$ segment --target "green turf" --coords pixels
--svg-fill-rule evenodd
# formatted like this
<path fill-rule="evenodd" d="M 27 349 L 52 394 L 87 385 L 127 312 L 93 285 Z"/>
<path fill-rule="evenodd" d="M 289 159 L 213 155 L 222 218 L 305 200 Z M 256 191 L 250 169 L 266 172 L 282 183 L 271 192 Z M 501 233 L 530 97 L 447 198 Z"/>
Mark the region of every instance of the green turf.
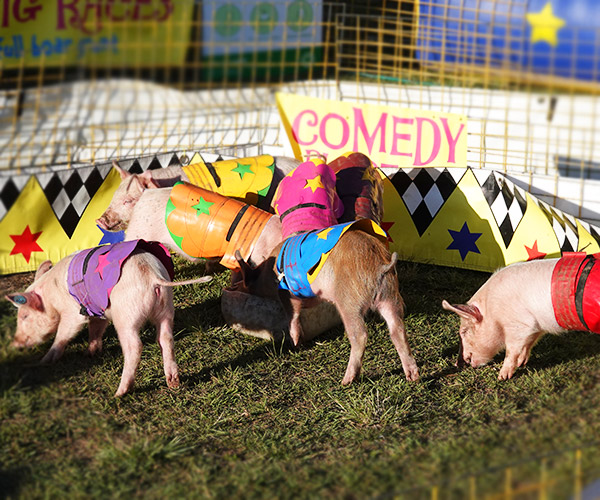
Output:
<path fill-rule="evenodd" d="M 15 498 L 132 498 L 434 498 L 464 498 L 515 493 L 513 498 L 542 498 L 538 484 L 546 477 L 548 498 L 569 498 L 578 488 L 600 477 L 600 461 L 593 443 L 597 442 L 600 417 L 600 337 L 584 333 L 544 337 L 534 349 L 529 365 L 508 382 L 496 381 L 502 355 L 486 368 L 455 370 L 458 317 L 441 310 L 441 300 L 464 301 L 490 276 L 482 273 L 401 262 L 398 267 L 402 294 L 407 304 L 406 322 L 411 345 L 422 376 L 420 382 L 408 383 L 382 320 L 369 317 L 369 339 L 361 378 L 349 388 L 340 386 L 350 349 L 340 326 L 296 351 L 237 333 L 223 324 L 218 297 L 229 278 L 228 272 L 220 273 L 211 284 L 176 288 L 176 354 L 183 385 L 171 391 L 165 385 L 160 352 L 150 328 L 143 331 L 144 349 L 133 392 L 120 399 L 113 398 L 122 370 L 122 354 L 113 329 L 107 330 L 104 353 L 94 360 L 86 357 L 87 337 L 83 333 L 54 366 L 37 365 L 48 345 L 20 353 L 8 347 L 16 319 L 12 306 L 5 300 L 0 305 L 0 496 Z M 177 260 L 179 280 L 194 275 L 194 266 Z M 575 461 L 575 449 L 582 448 L 581 475 Z"/>

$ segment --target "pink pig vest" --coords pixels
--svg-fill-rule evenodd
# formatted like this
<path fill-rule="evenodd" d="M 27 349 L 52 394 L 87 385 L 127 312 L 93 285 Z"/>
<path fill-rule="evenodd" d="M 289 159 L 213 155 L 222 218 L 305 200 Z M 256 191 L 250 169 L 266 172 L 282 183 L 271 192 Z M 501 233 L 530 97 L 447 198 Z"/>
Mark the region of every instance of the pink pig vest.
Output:
<path fill-rule="evenodd" d="M 319 160 L 315 160 L 302 163 L 282 179 L 275 194 L 273 206 L 282 223 L 282 235 L 284 239 L 296 232 L 304 232 L 327 227 L 337 224 L 337 218 L 341 216 L 344 210 L 343 205 L 335 190 L 336 182 L 335 174 L 331 168 Z"/>
<path fill-rule="evenodd" d="M 144 252 L 149 252 L 158 258 L 167 270 L 171 281 L 174 276 L 174 267 L 168 251 L 162 244 L 143 240 L 132 240 L 88 249 L 77 253 L 70 262 L 67 277 L 69 293 L 76 299 L 81 306 L 80 314 L 88 316 L 104 317 L 104 313 L 109 306 L 112 289 L 119 280 L 123 263 L 133 254 Z"/>
<path fill-rule="evenodd" d="M 553 306 L 556 319 L 560 326 L 567 330 L 588 330 L 595 333 L 600 333 L 600 265 L 597 265 L 597 255 L 588 255 L 578 252 L 576 253 L 565 253 L 563 257 L 559 259 L 553 271 L 551 285 L 551 293 Z"/>

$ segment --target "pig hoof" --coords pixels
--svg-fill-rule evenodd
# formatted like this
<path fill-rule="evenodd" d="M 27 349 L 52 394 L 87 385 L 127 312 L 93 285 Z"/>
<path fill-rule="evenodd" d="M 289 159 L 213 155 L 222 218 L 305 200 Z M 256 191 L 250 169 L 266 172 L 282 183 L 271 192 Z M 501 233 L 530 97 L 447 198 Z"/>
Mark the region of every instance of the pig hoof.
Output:
<path fill-rule="evenodd" d="M 94 357 L 98 355 L 102 352 L 102 348 L 100 347 L 93 347 L 95 348 L 90 347 L 87 351 L 87 355 L 90 357 Z"/>
<path fill-rule="evenodd" d="M 419 378 L 419 371 L 417 367 L 415 366 L 416 367 L 412 368 L 405 372 L 406 379 L 410 381 L 417 381 Z"/>
<path fill-rule="evenodd" d="M 167 384 L 169 388 L 175 388 L 179 387 L 180 383 L 179 377 L 177 373 L 173 375 L 169 375 L 167 378 Z"/>
<path fill-rule="evenodd" d="M 120 397 L 124 395 L 128 392 L 128 389 L 126 388 L 122 388 L 120 386 L 114 395 L 114 397 Z"/>
<path fill-rule="evenodd" d="M 508 369 L 502 368 L 498 376 L 498 380 L 507 380 L 511 378 L 514 373 L 514 372 Z"/>
<path fill-rule="evenodd" d="M 50 364 L 55 362 L 59 359 L 60 355 L 60 354 L 51 350 L 41 359 L 40 363 L 43 364 Z"/>

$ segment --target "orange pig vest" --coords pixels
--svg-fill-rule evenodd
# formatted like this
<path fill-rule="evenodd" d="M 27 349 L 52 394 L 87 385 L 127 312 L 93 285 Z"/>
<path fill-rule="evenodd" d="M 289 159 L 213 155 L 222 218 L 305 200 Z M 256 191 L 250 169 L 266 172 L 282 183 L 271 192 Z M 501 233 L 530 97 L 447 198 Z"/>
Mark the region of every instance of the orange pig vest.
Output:
<path fill-rule="evenodd" d="M 587 330 L 600 334 L 600 266 L 596 258 L 598 254 L 592 255 L 578 252 L 576 253 L 566 253 L 558 261 L 553 271 L 551 286 L 551 293 L 553 306 L 556 319 L 560 326 L 567 330 Z"/>
<path fill-rule="evenodd" d="M 239 267 L 235 258 L 235 250 L 239 250 L 244 260 L 248 259 L 261 233 L 273 215 L 258 208 L 190 184 L 180 182 L 173 187 L 167 204 L 165 218 L 167 227 L 175 243 L 189 256 L 199 258 L 221 258 L 220 263 L 231 269 L 238 269 Z"/>

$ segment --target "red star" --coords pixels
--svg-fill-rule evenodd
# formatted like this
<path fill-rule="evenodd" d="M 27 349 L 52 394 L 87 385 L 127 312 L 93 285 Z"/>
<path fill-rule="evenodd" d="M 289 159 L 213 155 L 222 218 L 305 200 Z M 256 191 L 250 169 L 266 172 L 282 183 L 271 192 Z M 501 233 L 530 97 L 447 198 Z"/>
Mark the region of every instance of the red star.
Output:
<path fill-rule="evenodd" d="M 29 263 L 30 257 L 32 252 L 43 252 L 43 250 L 36 241 L 42 233 L 42 231 L 32 234 L 28 224 L 22 234 L 18 235 L 10 235 L 10 238 L 14 241 L 15 245 L 9 254 L 12 255 L 22 253 L 27 263 Z"/>
<path fill-rule="evenodd" d="M 538 243 L 536 239 L 534 243 L 531 248 L 525 245 L 525 248 L 528 254 L 528 261 L 541 258 L 544 258 L 547 254 L 539 251 L 538 248 Z"/>
<path fill-rule="evenodd" d="M 389 229 L 396 223 L 394 222 L 382 222 L 381 225 L 382 229 L 386 232 L 388 241 L 393 243 L 393 239 L 391 237 L 389 233 Z"/>

